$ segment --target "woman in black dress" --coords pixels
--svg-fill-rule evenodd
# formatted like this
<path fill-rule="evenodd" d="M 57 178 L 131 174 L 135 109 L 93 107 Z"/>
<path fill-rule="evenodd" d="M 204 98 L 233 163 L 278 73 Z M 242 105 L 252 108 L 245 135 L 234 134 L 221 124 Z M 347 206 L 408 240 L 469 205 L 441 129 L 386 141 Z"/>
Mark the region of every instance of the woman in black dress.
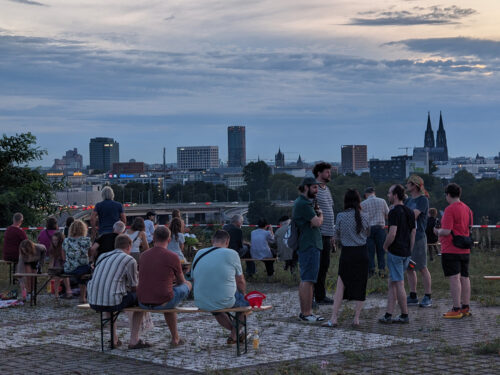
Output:
<path fill-rule="evenodd" d="M 357 190 L 353 189 L 349 189 L 344 196 L 344 211 L 337 215 L 336 221 L 334 238 L 342 244 L 342 249 L 339 264 L 339 274 L 337 282 L 337 288 L 334 297 L 334 304 L 331 319 L 322 325 L 326 327 L 336 327 L 337 323 L 338 313 L 343 299 L 352 300 L 356 300 L 355 314 L 353 322 L 353 326 L 359 326 L 359 318 L 363 303 L 366 297 L 366 289 L 368 274 L 369 263 L 368 252 L 366 245 L 366 240 L 369 234 L 369 223 L 366 214 L 361 212 L 361 199 Z"/>

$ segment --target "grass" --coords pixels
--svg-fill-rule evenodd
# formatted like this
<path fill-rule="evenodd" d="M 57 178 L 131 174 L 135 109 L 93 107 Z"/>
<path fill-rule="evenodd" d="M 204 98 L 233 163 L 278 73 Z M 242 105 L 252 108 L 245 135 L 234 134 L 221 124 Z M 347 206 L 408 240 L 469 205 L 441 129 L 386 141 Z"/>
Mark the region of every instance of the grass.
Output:
<path fill-rule="evenodd" d="M 473 350 L 474 353 L 478 355 L 486 355 L 493 354 L 500 355 L 500 338 L 497 338 L 492 340 L 475 344 Z"/>

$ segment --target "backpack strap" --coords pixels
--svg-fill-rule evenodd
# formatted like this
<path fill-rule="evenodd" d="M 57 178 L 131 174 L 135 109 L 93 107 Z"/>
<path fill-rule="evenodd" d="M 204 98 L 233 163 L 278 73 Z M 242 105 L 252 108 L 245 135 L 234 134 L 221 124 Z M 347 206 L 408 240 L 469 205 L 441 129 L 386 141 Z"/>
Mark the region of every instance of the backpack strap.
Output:
<path fill-rule="evenodd" d="M 219 249 L 219 247 L 214 247 L 208 250 L 197 258 L 195 262 L 193 264 L 191 268 L 191 275 L 193 271 L 198 262 L 205 256 L 217 249 Z"/>

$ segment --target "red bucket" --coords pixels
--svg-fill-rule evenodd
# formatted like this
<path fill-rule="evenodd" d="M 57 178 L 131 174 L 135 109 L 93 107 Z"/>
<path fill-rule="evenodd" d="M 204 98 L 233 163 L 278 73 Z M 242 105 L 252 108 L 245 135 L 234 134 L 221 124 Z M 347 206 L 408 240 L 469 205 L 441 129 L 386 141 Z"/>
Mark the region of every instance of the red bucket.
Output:
<path fill-rule="evenodd" d="M 252 308 L 255 307 L 260 308 L 262 305 L 263 300 L 267 297 L 263 293 L 256 291 L 251 291 L 244 297 L 249 303 Z"/>

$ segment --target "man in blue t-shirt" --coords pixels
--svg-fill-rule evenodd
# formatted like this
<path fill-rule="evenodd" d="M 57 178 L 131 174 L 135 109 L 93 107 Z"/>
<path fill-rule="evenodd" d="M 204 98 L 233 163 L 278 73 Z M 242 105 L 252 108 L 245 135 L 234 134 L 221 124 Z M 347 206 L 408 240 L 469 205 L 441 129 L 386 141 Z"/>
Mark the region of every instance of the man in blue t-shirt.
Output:
<path fill-rule="evenodd" d="M 113 232 L 113 227 L 114 223 L 120 220 L 126 224 L 126 216 L 123 210 L 123 207 L 121 203 L 114 201 L 114 193 L 111 187 L 107 186 L 103 188 L 101 193 L 103 201 L 97 203 L 91 215 L 90 221 L 94 234 L 97 226 L 98 228 L 98 234 L 109 233 Z"/>
<path fill-rule="evenodd" d="M 194 302 L 201 310 L 212 311 L 235 307 L 248 306 L 249 304 L 244 298 L 246 291 L 246 284 L 241 265 L 240 257 L 236 251 L 228 248 L 230 238 L 228 232 L 221 230 L 217 230 L 212 238 L 212 247 L 199 250 L 193 260 L 191 273 L 194 285 Z M 228 316 L 223 313 L 213 313 L 219 324 L 230 331 L 231 335 L 227 340 L 227 344 L 235 344 L 237 339 L 237 333 Z M 238 338 L 243 343 L 246 338 L 240 334 Z"/>
<path fill-rule="evenodd" d="M 425 189 L 423 179 L 417 175 L 411 175 L 407 181 L 406 188 L 410 196 L 405 203 L 406 207 L 410 208 L 414 212 L 416 223 L 416 228 L 415 243 L 412 250 L 411 258 L 415 263 L 414 269 L 408 269 L 407 274 L 410 291 L 407 301 L 408 305 L 418 305 L 421 307 L 432 307 L 431 290 L 431 276 L 427 266 L 427 240 L 425 230 L 426 230 L 429 207 L 428 194 Z M 416 291 L 417 289 L 417 276 L 416 271 L 420 271 L 424 288 L 425 295 L 419 303 Z"/>

